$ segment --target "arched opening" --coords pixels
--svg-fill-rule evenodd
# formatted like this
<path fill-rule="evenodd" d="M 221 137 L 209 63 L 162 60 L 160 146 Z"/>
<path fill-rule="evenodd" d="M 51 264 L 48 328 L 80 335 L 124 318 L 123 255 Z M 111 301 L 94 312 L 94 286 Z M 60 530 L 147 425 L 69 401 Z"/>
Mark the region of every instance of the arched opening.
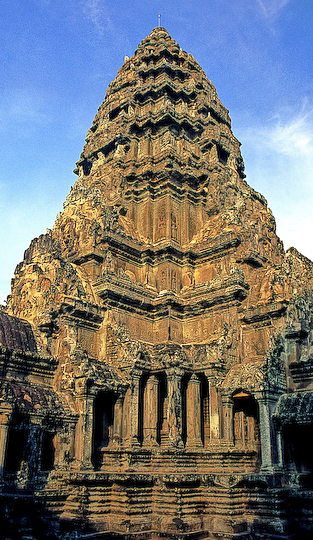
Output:
<path fill-rule="evenodd" d="M 14 411 L 9 428 L 5 461 L 4 468 L 6 472 L 15 473 L 20 470 L 22 462 L 25 458 L 26 449 L 29 431 L 29 419 L 23 414 L 17 411 Z"/>
<path fill-rule="evenodd" d="M 101 467 L 102 461 L 102 448 L 108 447 L 113 435 L 114 411 L 114 407 L 117 397 L 112 391 L 100 391 L 94 400 L 93 413 L 93 436 L 92 461 L 93 466 L 97 469 Z"/>
<path fill-rule="evenodd" d="M 235 446 L 242 448 L 247 448 L 257 450 L 259 447 L 260 441 L 259 418 L 259 408 L 257 403 L 253 396 L 247 392 L 241 391 L 233 394 L 234 408 L 233 420 L 234 424 L 233 428 Z"/>
<path fill-rule="evenodd" d="M 219 145 L 217 143 L 217 151 L 219 162 L 220 162 L 225 165 L 227 164 L 228 156 L 229 158 L 229 153 L 223 148 Z"/>
<path fill-rule="evenodd" d="M 313 473 L 313 459 L 312 446 L 307 442 L 312 441 L 313 435 L 313 424 L 292 424 L 284 427 L 282 433 L 284 444 L 284 454 L 285 464 L 288 470 L 300 473 Z"/>
<path fill-rule="evenodd" d="M 41 471 L 48 471 L 52 470 L 54 465 L 55 449 L 54 442 L 55 434 L 50 432 L 44 432 L 42 441 L 41 464 Z"/>

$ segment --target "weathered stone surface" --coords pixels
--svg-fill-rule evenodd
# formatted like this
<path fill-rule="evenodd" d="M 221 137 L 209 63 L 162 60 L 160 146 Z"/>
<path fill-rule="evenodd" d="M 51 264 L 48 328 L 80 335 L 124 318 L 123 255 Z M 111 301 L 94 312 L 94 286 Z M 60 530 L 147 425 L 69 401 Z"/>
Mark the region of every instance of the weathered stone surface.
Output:
<path fill-rule="evenodd" d="M 0 310 L 0 343 L 2 347 L 13 350 L 33 353 L 37 353 L 37 347 L 31 326 L 28 322 L 11 316 Z"/>
<path fill-rule="evenodd" d="M 90 129 L 75 171 L 79 175 L 52 230 L 33 240 L 16 270 L 6 312 L 0 312 L 0 356 L 2 392 L 0 406 L 0 461 L 5 512 L 11 525 L 17 509 L 9 505 L 9 494 L 44 504 L 45 514 L 37 528 L 61 539 L 70 535 L 113 538 L 302 538 L 312 530 L 311 487 L 312 459 L 303 446 L 312 429 L 312 348 L 313 264 L 293 248 L 285 252 L 275 230 L 275 221 L 265 199 L 246 183 L 240 145 L 231 130 L 230 119 L 213 86 L 193 57 L 180 49 L 164 28 L 156 28 L 140 45 L 132 58 L 127 59 L 112 83 Z M 36 539 L 35 525 L 30 525 L 27 535 Z"/>

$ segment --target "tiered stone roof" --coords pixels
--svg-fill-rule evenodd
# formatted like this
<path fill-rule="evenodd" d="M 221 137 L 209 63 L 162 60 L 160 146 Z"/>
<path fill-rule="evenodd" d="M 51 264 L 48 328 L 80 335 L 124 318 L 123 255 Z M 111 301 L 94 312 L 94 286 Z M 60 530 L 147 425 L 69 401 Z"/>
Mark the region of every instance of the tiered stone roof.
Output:
<path fill-rule="evenodd" d="M 97 113 L 75 171 L 79 175 L 51 231 L 33 240 L 16 270 L 6 312 L 0 312 L 0 348 L 2 412 L 1 423 L 0 468 L 5 465 L 6 437 L 9 450 L 20 439 L 22 450 L 10 462 L 15 485 L 31 486 L 38 493 L 43 463 L 56 468 L 48 477 L 44 492 L 49 510 L 67 525 L 71 534 L 75 530 L 133 539 L 144 533 L 148 538 L 213 537 L 241 538 L 255 534 L 270 538 L 289 538 L 283 498 L 288 490 L 288 470 L 292 470 L 291 490 L 295 489 L 294 470 L 313 468 L 309 453 L 302 462 L 291 455 L 284 458 L 278 430 L 286 430 L 286 441 L 291 440 L 295 423 L 301 426 L 297 453 L 301 455 L 302 427 L 312 422 L 313 264 L 293 248 L 285 253 L 265 198 L 246 183 L 239 141 L 233 135 L 227 109 L 221 104 L 215 89 L 193 57 L 182 50 L 163 27 L 157 27 L 140 44 L 134 55 L 124 62 Z M 35 455 L 33 441 L 47 455 L 42 463 Z"/>

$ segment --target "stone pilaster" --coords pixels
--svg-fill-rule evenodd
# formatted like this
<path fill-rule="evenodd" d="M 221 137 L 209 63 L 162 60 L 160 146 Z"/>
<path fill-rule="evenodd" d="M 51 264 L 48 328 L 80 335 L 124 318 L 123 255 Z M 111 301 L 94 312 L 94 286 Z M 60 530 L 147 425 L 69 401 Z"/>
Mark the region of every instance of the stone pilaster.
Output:
<path fill-rule="evenodd" d="M 92 468 L 92 463 L 91 459 L 92 453 L 93 418 L 93 406 L 94 396 L 80 396 L 78 399 L 79 418 L 77 423 L 75 435 L 75 459 L 79 467 L 83 469 L 88 469 Z"/>
<path fill-rule="evenodd" d="M 143 446 L 153 446 L 157 445 L 157 432 L 158 410 L 158 380 L 156 376 L 152 375 L 148 378 L 145 388 L 144 393 L 143 416 Z"/>
<path fill-rule="evenodd" d="M 263 396 L 258 398 L 259 409 L 260 427 L 261 453 L 261 472 L 272 472 L 273 468 L 277 461 L 277 455 L 275 460 L 275 454 L 277 454 L 276 439 L 273 426 L 272 415 L 277 399 L 273 400 L 268 396 Z"/>
<path fill-rule="evenodd" d="M 132 389 L 129 387 L 126 392 L 123 402 L 122 421 L 122 443 L 124 447 L 129 447 L 131 444 L 131 413 L 132 393 Z"/>
<path fill-rule="evenodd" d="M 20 466 L 16 476 L 16 487 L 21 490 L 28 488 L 32 488 L 33 489 L 36 484 L 37 477 L 41 467 L 42 445 L 43 436 L 42 423 L 42 415 L 31 415 L 30 418 L 31 421 L 29 427 L 27 440 L 25 445 L 25 449 L 23 459 L 20 464 Z"/>
<path fill-rule="evenodd" d="M 161 446 L 164 447 L 168 446 L 169 436 L 168 415 L 168 397 L 165 397 L 163 405 L 163 412 L 162 410 L 163 417 L 162 422 L 161 437 Z"/>
<path fill-rule="evenodd" d="M 284 464 L 283 444 L 282 437 L 281 429 L 278 429 L 276 433 L 277 447 L 277 452 L 278 462 L 277 464 L 279 468 L 283 468 Z"/>
<path fill-rule="evenodd" d="M 182 370 L 175 368 L 167 370 L 168 390 L 168 409 L 167 414 L 169 430 L 169 446 L 183 447 L 182 434 L 182 401 L 181 386 Z"/>
<path fill-rule="evenodd" d="M 11 405 L 3 403 L 0 408 L 0 479 L 3 475 L 4 468 L 6 451 L 7 445 L 8 431 L 10 422 L 12 415 L 12 409 Z"/>
<path fill-rule="evenodd" d="M 42 425 L 42 416 L 32 415 L 28 439 L 27 444 L 26 454 L 26 458 L 28 462 L 28 468 L 29 480 L 32 480 L 35 476 L 37 472 L 41 469 L 42 453 L 43 432 Z"/>
<path fill-rule="evenodd" d="M 140 379 L 141 373 L 138 371 L 132 373 L 131 394 L 131 403 L 130 426 L 130 441 L 132 446 L 138 446 L 139 444 L 138 436 L 139 426 L 139 393 Z"/>
<path fill-rule="evenodd" d="M 54 466 L 55 469 L 62 468 L 68 468 L 69 462 L 73 460 L 74 456 L 74 435 L 76 423 L 76 420 L 71 419 L 63 425 L 62 430 L 57 433 L 55 437 L 56 437 L 55 451 Z"/>
<path fill-rule="evenodd" d="M 122 441 L 122 437 L 123 417 L 123 396 L 119 395 L 114 405 L 113 426 L 113 446 L 120 446 Z"/>
<path fill-rule="evenodd" d="M 209 403 L 210 425 L 210 442 L 213 443 L 219 440 L 221 435 L 220 430 L 220 410 L 219 397 L 218 390 L 214 384 L 214 381 L 209 381 Z"/>
<path fill-rule="evenodd" d="M 248 416 L 246 417 L 247 427 L 247 440 L 246 442 L 249 447 L 255 447 L 256 442 L 257 442 L 255 438 L 256 420 L 254 417 Z"/>
<path fill-rule="evenodd" d="M 232 398 L 226 395 L 222 396 L 223 410 L 223 439 L 225 443 L 233 445 L 234 443 L 233 417 L 233 408 L 234 406 Z"/>
<path fill-rule="evenodd" d="M 201 410 L 200 387 L 200 381 L 197 375 L 193 374 L 190 379 L 188 385 L 186 395 L 186 416 L 187 434 L 186 447 L 190 447 L 190 448 L 203 446 L 201 435 Z"/>

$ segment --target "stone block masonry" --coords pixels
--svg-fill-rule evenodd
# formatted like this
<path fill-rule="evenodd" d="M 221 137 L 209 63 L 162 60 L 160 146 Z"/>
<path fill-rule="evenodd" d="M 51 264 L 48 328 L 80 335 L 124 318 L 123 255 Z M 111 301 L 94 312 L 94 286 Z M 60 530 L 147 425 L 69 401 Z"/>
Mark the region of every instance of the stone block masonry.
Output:
<path fill-rule="evenodd" d="M 301 540 L 312 537 L 313 462 L 309 446 L 313 423 L 313 351 L 312 346 L 313 264 L 293 248 L 285 252 L 276 232 L 275 220 L 264 198 L 246 183 L 239 141 L 234 137 L 228 112 L 219 99 L 215 89 L 191 54 L 184 52 L 163 27 L 157 27 L 141 42 L 133 57 L 125 60 L 96 115 L 75 170 L 78 177 L 52 230 L 33 240 L 16 269 L 6 310 L 0 311 L 0 460 L 2 520 L 6 538 L 53 539 L 174 539 Z"/>

